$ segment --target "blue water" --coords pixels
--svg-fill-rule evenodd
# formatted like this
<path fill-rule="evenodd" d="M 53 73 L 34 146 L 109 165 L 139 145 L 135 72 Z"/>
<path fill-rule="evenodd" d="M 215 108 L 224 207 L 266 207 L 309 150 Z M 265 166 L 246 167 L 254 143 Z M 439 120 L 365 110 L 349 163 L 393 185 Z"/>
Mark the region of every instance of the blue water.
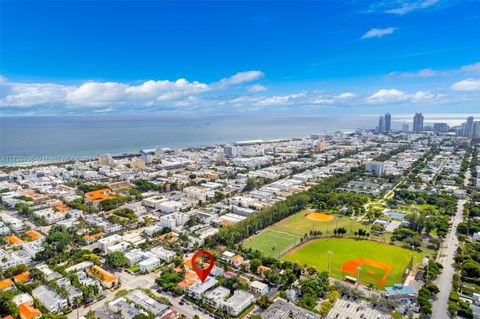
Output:
<path fill-rule="evenodd" d="M 145 148 L 198 146 L 227 143 L 240 140 L 282 138 L 307 136 L 312 133 L 360 128 L 375 128 L 377 116 L 341 116 L 333 117 L 311 116 L 259 115 L 210 116 L 171 116 L 115 117 L 111 116 L 93 117 L 0 117 L 0 164 L 7 164 L 55 159 L 67 159 L 85 156 L 92 156 L 106 153 L 119 154 L 138 151 Z"/>

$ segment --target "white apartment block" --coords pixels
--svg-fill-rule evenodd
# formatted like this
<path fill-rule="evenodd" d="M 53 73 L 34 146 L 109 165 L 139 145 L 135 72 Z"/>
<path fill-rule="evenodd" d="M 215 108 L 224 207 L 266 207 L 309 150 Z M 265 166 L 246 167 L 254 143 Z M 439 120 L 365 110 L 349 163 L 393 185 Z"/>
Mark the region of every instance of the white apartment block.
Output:
<path fill-rule="evenodd" d="M 207 277 L 207 278 L 203 283 L 199 281 L 192 285 L 188 287 L 188 294 L 192 296 L 194 298 L 200 300 L 205 292 L 210 289 L 216 285 L 218 281 L 215 279 L 211 277 Z"/>
<path fill-rule="evenodd" d="M 251 282 L 250 289 L 251 292 L 257 295 L 263 296 L 268 294 L 269 288 L 267 284 L 261 282 L 254 280 L 256 281 Z"/>
<path fill-rule="evenodd" d="M 55 211 L 55 210 L 51 208 L 47 208 L 47 209 L 38 210 L 33 212 L 33 215 L 39 218 L 44 218 L 49 225 L 52 224 L 56 223 L 65 219 L 66 214 L 62 212 Z"/>
<path fill-rule="evenodd" d="M 59 312 L 68 306 L 68 301 L 52 289 L 44 285 L 42 285 L 32 290 L 32 296 L 37 299 L 38 299 L 41 304 L 50 312 Z"/>
<path fill-rule="evenodd" d="M 174 201 L 162 201 L 158 206 L 158 208 L 161 212 L 166 213 L 172 213 L 179 210 L 183 208 L 183 206 L 181 203 Z"/>
<path fill-rule="evenodd" d="M 168 250 L 162 247 L 156 247 L 152 249 L 151 252 L 152 253 L 158 257 L 160 259 L 164 261 L 169 262 L 176 256 L 175 252 Z"/>
<path fill-rule="evenodd" d="M 223 309 L 231 316 L 237 317 L 239 314 L 255 301 L 254 295 L 248 292 L 241 290 L 236 290 L 232 297 L 222 303 Z"/>
<path fill-rule="evenodd" d="M 215 308 L 220 308 L 223 302 L 230 294 L 230 290 L 222 286 L 219 286 L 212 290 L 205 293 L 203 297 L 203 301 L 207 304 Z"/>
<path fill-rule="evenodd" d="M 162 202 L 166 201 L 166 199 L 162 196 L 155 196 L 147 198 L 146 198 L 142 200 L 142 203 L 143 205 L 154 209 L 157 210 L 159 209 Z"/>
<path fill-rule="evenodd" d="M 371 162 L 367 162 L 365 166 L 365 172 L 372 173 L 377 175 L 381 175 L 384 174 L 384 164 L 383 162 L 369 161 Z"/>
<path fill-rule="evenodd" d="M 146 273 L 152 271 L 160 266 L 161 262 L 161 260 L 157 257 L 152 257 L 148 258 L 139 262 L 138 265 L 139 269 L 142 273 Z"/>
<path fill-rule="evenodd" d="M 187 214 L 180 212 L 175 212 L 177 213 L 172 213 L 168 215 L 162 216 L 159 221 L 158 225 L 162 227 L 174 228 L 177 226 L 183 225 L 184 224 L 188 221 L 189 217 Z"/>
<path fill-rule="evenodd" d="M 113 235 L 99 239 L 97 243 L 98 243 L 98 247 L 103 251 L 107 251 L 107 247 L 114 245 L 122 241 L 123 239 L 123 237 L 121 235 L 115 234 Z"/>

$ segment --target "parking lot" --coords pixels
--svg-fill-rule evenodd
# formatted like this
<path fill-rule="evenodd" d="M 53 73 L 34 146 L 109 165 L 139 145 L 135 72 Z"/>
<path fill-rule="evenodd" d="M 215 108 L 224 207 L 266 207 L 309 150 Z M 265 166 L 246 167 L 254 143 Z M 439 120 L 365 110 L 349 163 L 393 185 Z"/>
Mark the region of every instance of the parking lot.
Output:
<path fill-rule="evenodd" d="M 390 318 L 389 314 L 379 311 L 375 306 L 354 297 L 347 298 L 341 298 L 337 300 L 334 306 L 330 312 L 327 318 L 332 319 L 385 319 Z"/>

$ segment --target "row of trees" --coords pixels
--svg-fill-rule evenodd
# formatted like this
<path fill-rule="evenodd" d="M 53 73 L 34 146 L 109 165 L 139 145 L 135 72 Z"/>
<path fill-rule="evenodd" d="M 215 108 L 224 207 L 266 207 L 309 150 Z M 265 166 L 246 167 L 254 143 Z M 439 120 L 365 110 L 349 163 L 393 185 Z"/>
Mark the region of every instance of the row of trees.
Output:
<path fill-rule="evenodd" d="M 332 203 L 343 203 L 338 200 L 338 194 L 334 190 L 339 186 L 356 177 L 359 173 L 355 170 L 347 173 L 334 175 L 330 177 L 313 187 L 307 192 L 294 194 L 283 201 L 278 202 L 251 215 L 244 220 L 234 225 L 220 228 L 219 232 L 207 239 L 207 244 L 214 245 L 222 245 L 233 246 L 256 232 L 265 228 L 285 218 L 311 206 L 318 207 L 331 207 Z M 344 196 L 341 198 L 349 200 L 354 197 Z M 336 199 L 329 204 L 330 197 Z M 325 196 L 325 194 L 330 194 L 330 196 Z"/>
<path fill-rule="evenodd" d="M 456 207 L 457 201 L 453 196 L 446 194 L 432 194 L 425 192 L 412 192 L 405 189 L 398 189 L 395 194 L 393 199 L 400 202 L 404 202 L 408 204 L 427 204 L 432 205 L 437 207 L 439 211 L 448 215 L 454 215 L 456 211 Z"/>

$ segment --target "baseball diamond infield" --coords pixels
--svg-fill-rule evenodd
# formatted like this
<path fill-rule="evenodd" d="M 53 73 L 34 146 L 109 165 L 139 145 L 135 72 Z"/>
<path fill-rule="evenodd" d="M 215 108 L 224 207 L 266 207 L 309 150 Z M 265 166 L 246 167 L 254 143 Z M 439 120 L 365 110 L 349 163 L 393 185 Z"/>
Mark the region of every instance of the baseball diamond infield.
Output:
<path fill-rule="evenodd" d="M 334 215 L 325 213 L 323 212 L 309 212 L 311 213 L 306 213 L 305 216 L 307 218 L 314 221 L 319 221 L 321 222 L 330 221 L 334 219 Z"/>
<path fill-rule="evenodd" d="M 335 278 L 343 280 L 347 276 L 358 278 L 361 284 L 372 284 L 377 288 L 402 282 L 405 273 L 413 257 L 413 262 L 414 268 L 418 265 L 422 257 L 420 253 L 396 246 L 369 240 L 361 240 L 345 238 L 330 238 L 328 239 L 317 239 L 305 242 L 284 254 L 281 259 L 287 261 L 296 262 L 301 265 L 306 265 L 314 267 L 319 271 L 329 271 L 330 265 L 330 275 Z"/>

